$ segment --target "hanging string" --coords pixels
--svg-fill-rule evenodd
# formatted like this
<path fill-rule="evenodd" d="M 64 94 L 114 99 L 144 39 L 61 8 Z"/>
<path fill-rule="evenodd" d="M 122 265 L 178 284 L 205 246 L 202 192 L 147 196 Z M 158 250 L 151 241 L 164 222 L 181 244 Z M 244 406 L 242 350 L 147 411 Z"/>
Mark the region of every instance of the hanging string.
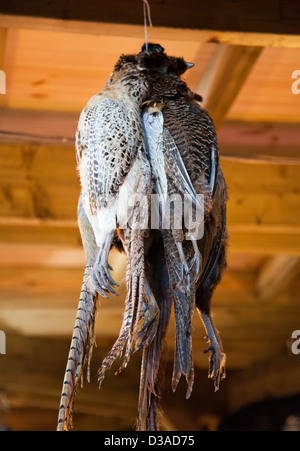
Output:
<path fill-rule="evenodd" d="M 147 29 L 148 23 L 149 21 L 149 26 L 152 27 L 151 12 L 150 6 L 148 0 L 143 0 L 144 8 L 144 17 L 145 35 L 145 41 L 146 51 L 148 51 L 148 38 Z"/>

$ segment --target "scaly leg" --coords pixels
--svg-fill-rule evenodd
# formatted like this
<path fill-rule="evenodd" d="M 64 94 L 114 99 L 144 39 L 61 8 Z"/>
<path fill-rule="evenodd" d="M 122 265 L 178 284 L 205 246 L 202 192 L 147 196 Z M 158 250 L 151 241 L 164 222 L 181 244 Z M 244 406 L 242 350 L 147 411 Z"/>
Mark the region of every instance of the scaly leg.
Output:
<path fill-rule="evenodd" d="M 215 391 L 219 390 L 220 381 L 226 377 L 225 365 L 226 363 L 226 356 L 223 350 L 222 343 L 211 316 L 206 314 L 202 312 L 199 312 L 200 315 L 207 333 L 207 338 L 210 342 L 210 347 L 203 353 L 211 352 L 209 363 L 209 378 L 213 379 L 214 383 Z"/>
<path fill-rule="evenodd" d="M 185 274 L 188 276 L 190 272 L 184 253 L 183 249 L 182 242 L 176 242 L 176 244 L 179 254 L 181 262 L 181 282 L 183 281 L 184 275 Z M 188 278 L 188 284 L 190 281 L 189 276 Z"/>
<path fill-rule="evenodd" d="M 193 285 L 198 280 L 201 269 L 202 261 L 202 257 L 199 251 L 199 250 L 196 239 L 191 239 L 194 250 L 194 255 L 190 263 L 190 266 L 188 266 L 184 253 L 182 244 L 183 243 L 179 242 L 176 243 L 179 254 L 181 261 L 182 268 L 181 273 L 181 282 L 183 281 L 184 275 L 185 273 L 187 276 L 187 281 L 189 290 L 190 288 L 190 275 L 194 270 L 195 274 L 192 281 Z"/>
<path fill-rule="evenodd" d="M 92 278 L 95 288 L 99 293 L 102 297 L 108 298 L 107 293 L 111 293 L 117 295 L 113 287 L 117 287 L 118 285 L 112 278 L 109 273 L 109 270 L 113 270 L 111 266 L 108 264 L 108 260 L 109 254 L 114 236 L 114 231 L 108 235 L 100 248 L 95 265 L 94 266 Z"/>
<path fill-rule="evenodd" d="M 159 319 L 159 309 L 156 300 L 148 282 L 147 277 L 144 284 L 145 295 L 143 299 L 143 303 L 141 309 L 141 313 L 138 321 L 143 320 L 141 326 L 138 330 L 136 336 L 136 350 L 138 350 L 145 346 L 148 347 L 151 343 L 156 333 L 158 325 Z"/>
<path fill-rule="evenodd" d="M 197 242 L 195 239 L 192 239 L 192 242 L 194 250 L 194 256 L 192 260 L 190 265 L 189 270 L 190 274 L 192 272 L 194 267 L 195 267 L 195 275 L 193 281 L 193 283 L 196 283 L 199 277 L 201 269 L 202 263 L 202 257 L 199 250 Z"/>

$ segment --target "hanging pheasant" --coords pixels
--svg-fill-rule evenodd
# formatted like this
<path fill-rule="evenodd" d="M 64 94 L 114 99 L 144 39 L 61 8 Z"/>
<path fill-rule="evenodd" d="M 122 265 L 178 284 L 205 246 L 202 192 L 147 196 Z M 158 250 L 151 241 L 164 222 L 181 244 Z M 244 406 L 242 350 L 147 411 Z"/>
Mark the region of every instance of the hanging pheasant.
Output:
<path fill-rule="evenodd" d="M 140 104 L 145 100 L 147 91 L 145 78 L 136 67 L 135 57 L 124 56 L 117 62 L 112 76 L 106 88 L 90 100 L 81 115 L 78 126 L 76 143 L 78 165 L 82 189 L 79 201 L 78 213 L 79 225 L 86 256 L 86 265 L 78 310 L 63 387 L 58 426 L 59 430 L 67 429 L 71 426 L 73 405 L 76 388 L 83 374 L 84 365 L 88 364 L 88 379 L 89 377 L 89 365 L 94 343 L 94 326 L 97 297 L 97 293 L 105 297 L 110 293 L 115 294 L 115 283 L 110 274 L 108 258 L 111 247 L 116 243 L 127 253 L 127 287 L 126 310 L 120 336 L 110 354 L 104 362 L 99 374 L 99 384 L 102 380 L 105 372 L 122 352 L 127 341 L 127 347 L 124 366 L 129 359 L 131 351 L 137 347 L 137 342 L 148 332 L 148 339 L 151 339 L 151 332 L 144 323 L 140 324 L 142 310 L 148 321 L 151 300 L 150 289 L 146 287 L 145 279 L 143 216 L 149 209 L 148 200 L 151 193 L 151 177 L 150 166 L 145 153 L 146 146 L 140 114 Z M 132 198 L 137 200 L 126 208 Z M 127 222 L 132 225 L 121 229 Z M 148 295 L 144 298 L 144 288 Z M 141 204 L 146 198 L 146 205 Z M 154 315 L 157 313 L 155 304 Z M 147 223 L 144 228 L 149 228 Z"/>
<path fill-rule="evenodd" d="M 200 98 L 192 93 L 181 79 L 181 75 L 192 66 L 181 58 L 169 58 L 161 46 L 149 44 L 146 51 L 145 45 L 139 57 L 139 67 L 144 67 L 149 87 L 150 102 L 146 103 L 143 115 L 143 119 L 148 145 L 152 174 L 155 178 L 154 189 L 162 199 L 166 190 L 169 195 L 176 193 L 181 198 L 186 195 L 191 198 L 190 207 L 194 204 L 203 214 L 204 223 L 200 219 L 195 230 L 185 231 L 183 223 L 181 230 L 174 228 L 162 230 L 164 253 L 170 281 L 170 291 L 174 304 L 176 332 L 175 354 L 172 386 L 175 391 L 181 375 L 186 376 L 188 384 L 187 397 L 191 394 L 194 377 L 192 354 L 192 320 L 195 302 L 204 324 L 210 345 L 207 352 L 211 351 L 209 370 L 209 377 L 213 378 L 215 389 L 219 388 L 220 380 L 225 377 L 225 356 L 219 336 L 210 313 L 210 303 L 215 288 L 220 281 L 221 274 L 226 265 L 225 254 L 227 232 L 226 227 L 226 213 L 227 193 L 226 186 L 219 162 L 217 139 L 214 125 L 208 114 L 197 102 Z M 148 406 L 152 405 L 153 393 L 148 389 Z M 196 193 L 204 195 L 204 202 L 202 205 Z"/>
<path fill-rule="evenodd" d="M 111 277 L 107 258 L 112 245 L 125 251 L 127 258 L 127 293 L 124 318 L 119 337 L 99 371 L 99 384 L 103 381 L 105 373 L 126 348 L 123 367 L 127 366 L 132 351 L 143 349 L 137 430 L 157 430 L 158 422 L 162 346 L 169 322 L 172 304 L 175 312 L 176 332 L 174 366 L 172 386 L 175 390 L 182 374 L 186 377 L 188 384 L 187 398 L 191 394 L 194 378 L 192 351 L 192 320 L 195 302 L 206 328 L 211 352 L 209 376 L 213 378 L 216 390 L 224 374 L 225 355 L 210 313 L 210 301 L 225 265 L 226 221 L 226 186 L 218 161 L 218 149 L 214 126 L 206 111 L 199 106 L 195 97 L 181 79 L 181 75 L 191 66 L 182 59 L 168 57 L 160 45 L 150 45 L 138 55 L 121 57 L 105 90 L 90 100 L 80 118 L 77 136 L 77 152 L 82 188 L 78 212 L 79 224 L 86 256 L 86 268 L 63 389 L 58 430 L 70 428 L 76 388 L 86 365 L 89 379 L 89 367 L 94 341 L 94 324 L 98 292 L 104 296 L 114 292 L 115 283 Z M 201 219 L 192 230 L 186 227 L 184 214 L 171 208 L 169 229 L 162 226 L 157 230 L 145 230 L 148 226 L 144 218 L 150 210 L 150 193 L 158 195 L 160 203 L 173 194 L 178 200 L 188 196 L 191 205 L 202 212 Z M 139 194 L 129 211 L 123 211 L 124 198 Z M 199 198 L 198 194 L 204 195 L 204 202 Z"/>

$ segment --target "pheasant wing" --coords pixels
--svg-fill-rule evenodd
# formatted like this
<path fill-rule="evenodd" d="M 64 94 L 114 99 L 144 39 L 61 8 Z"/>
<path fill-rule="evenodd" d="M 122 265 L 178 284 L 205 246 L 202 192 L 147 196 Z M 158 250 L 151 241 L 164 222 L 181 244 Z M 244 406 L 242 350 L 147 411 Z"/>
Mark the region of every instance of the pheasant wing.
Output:
<path fill-rule="evenodd" d="M 80 171 L 82 166 L 82 180 L 85 181 L 87 186 L 83 186 L 84 193 L 88 200 L 88 204 L 92 213 L 95 214 L 99 208 L 104 207 L 115 198 L 119 190 L 131 168 L 134 160 L 141 145 L 140 138 L 140 124 L 136 122 L 135 117 L 130 112 L 123 101 L 98 96 L 98 99 L 93 98 L 82 113 L 80 119 L 77 132 L 76 146 L 77 150 L 77 157 Z"/>

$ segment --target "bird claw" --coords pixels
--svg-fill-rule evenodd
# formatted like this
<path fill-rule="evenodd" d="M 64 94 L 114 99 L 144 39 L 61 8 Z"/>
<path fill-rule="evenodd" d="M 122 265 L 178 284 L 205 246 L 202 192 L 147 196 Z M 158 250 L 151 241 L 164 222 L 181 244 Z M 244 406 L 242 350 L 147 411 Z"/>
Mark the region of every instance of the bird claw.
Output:
<path fill-rule="evenodd" d="M 98 260 L 95 265 L 93 271 L 92 278 L 95 288 L 99 293 L 102 297 L 108 298 L 107 294 L 111 293 L 117 296 L 117 294 L 114 288 L 119 286 L 113 279 L 108 271 L 113 271 L 113 268 L 109 265 L 107 260 L 108 256 L 104 252 L 100 252 Z"/>
<path fill-rule="evenodd" d="M 226 371 L 225 367 L 226 361 L 226 354 L 222 350 L 219 344 L 211 344 L 208 349 L 207 349 L 202 353 L 205 354 L 212 352 L 209 361 L 209 372 L 208 377 L 214 380 L 215 391 L 219 391 L 220 381 L 226 378 Z"/>
<path fill-rule="evenodd" d="M 92 278 L 93 280 L 94 286 L 101 296 L 108 298 L 107 294 L 109 293 L 113 294 L 117 296 L 117 294 L 114 288 L 119 286 L 112 278 L 109 273 L 108 268 L 104 265 L 102 264 L 98 267 L 97 265 L 94 269 Z"/>

